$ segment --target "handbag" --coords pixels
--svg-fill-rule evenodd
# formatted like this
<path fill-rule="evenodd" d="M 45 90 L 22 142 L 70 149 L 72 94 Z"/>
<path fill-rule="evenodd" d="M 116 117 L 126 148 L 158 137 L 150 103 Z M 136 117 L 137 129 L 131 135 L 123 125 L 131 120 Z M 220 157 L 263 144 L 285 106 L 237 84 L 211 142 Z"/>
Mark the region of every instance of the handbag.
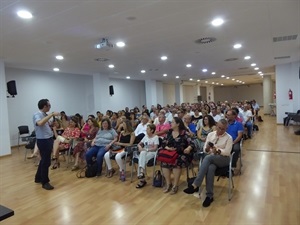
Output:
<path fill-rule="evenodd" d="M 162 175 L 160 170 L 156 170 L 153 180 L 153 184 L 151 184 L 155 187 L 163 187 L 164 182 L 164 178 L 163 175 Z"/>
<path fill-rule="evenodd" d="M 168 164 L 175 164 L 178 157 L 178 152 L 173 150 L 173 151 L 165 149 L 163 149 L 158 152 L 157 160 Z"/>

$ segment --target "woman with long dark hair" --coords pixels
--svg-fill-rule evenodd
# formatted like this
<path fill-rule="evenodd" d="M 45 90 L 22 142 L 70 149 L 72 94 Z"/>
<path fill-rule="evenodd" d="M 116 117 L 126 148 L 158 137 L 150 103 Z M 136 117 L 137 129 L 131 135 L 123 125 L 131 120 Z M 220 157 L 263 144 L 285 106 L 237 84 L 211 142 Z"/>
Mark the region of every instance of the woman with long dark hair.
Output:
<path fill-rule="evenodd" d="M 176 194 L 178 190 L 178 185 L 182 169 L 183 168 L 189 165 L 192 160 L 193 156 L 193 152 L 195 148 L 193 143 L 190 137 L 187 133 L 186 127 L 181 119 L 177 117 L 174 117 L 171 124 L 171 128 L 167 135 L 167 136 L 163 143 L 164 148 L 171 151 L 175 151 L 179 154 L 175 163 L 176 164 L 161 163 L 163 174 L 166 180 L 166 185 L 163 191 L 165 193 L 170 192 L 170 194 Z M 174 182 L 172 186 L 171 179 L 171 170 L 173 171 L 174 177 Z"/>

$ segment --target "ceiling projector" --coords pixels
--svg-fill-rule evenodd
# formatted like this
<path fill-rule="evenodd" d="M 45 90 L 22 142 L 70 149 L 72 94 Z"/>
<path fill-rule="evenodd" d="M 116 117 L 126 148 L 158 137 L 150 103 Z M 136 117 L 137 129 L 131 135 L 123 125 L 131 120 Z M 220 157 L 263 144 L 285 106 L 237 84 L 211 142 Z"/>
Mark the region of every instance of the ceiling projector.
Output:
<path fill-rule="evenodd" d="M 113 44 L 109 42 L 107 38 L 102 38 L 99 43 L 95 45 L 95 48 L 100 49 L 109 50 L 115 46 Z"/>

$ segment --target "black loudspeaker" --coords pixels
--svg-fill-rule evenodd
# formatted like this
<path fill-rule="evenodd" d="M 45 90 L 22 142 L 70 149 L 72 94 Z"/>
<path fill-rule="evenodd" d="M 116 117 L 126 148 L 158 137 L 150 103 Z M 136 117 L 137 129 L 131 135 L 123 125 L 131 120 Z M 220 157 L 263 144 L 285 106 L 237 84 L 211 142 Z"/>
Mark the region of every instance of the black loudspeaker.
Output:
<path fill-rule="evenodd" d="M 114 95 L 114 90 L 113 85 L 110 85 L 109 88 L 109 93 L 111 96 Z"/>
<path fill-rule="evenodd" d="M 16 82 L 17 81 L 14 80 L 7 82 L 7 90 L 9 94 L 13 96 L 17 95 Z"/>

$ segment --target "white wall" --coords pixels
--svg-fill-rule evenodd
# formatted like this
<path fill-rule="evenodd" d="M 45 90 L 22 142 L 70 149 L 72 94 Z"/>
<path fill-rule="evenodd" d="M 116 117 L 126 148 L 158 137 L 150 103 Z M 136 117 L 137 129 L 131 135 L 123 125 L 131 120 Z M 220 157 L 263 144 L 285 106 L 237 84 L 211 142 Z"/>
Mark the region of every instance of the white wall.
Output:
<path fill-rule="evenodd" d="M 68 74 L 49 72 L 29 70 L 10 68 L 6 68 L 6 81 L 12 80 L 16 80 L 16 83 L 18 94 L 15 98 L 7 98 L 8 108 L 8 116 L 10 131 L 10 135 L 11 145 L 17 145 L 17 137 L 18 131 L 17 127 L 21 125 L 28 125 L 31 131 L 33 130 L 32 117 L 33 113 L 38 110 L 37 104 L 40 99 L 45 98 L 49 99 L 52 106 L 50 111 L 60 111 L 64 110 L 68 115 L 73 115 L 78 112 L 85 117 L 89 114 L 95 114 L 98 109 L 95 108 L 95 101 L 100 101 L 109 102 L 110 109 L 115 111 L 120 109 L 124 109 L 127 106 L 131 108 L 135 106 L 141 107 L 141 105 L 145 104 L 145 88 L 144 81 L 134 81 L 111 79 L 110 82 L 114 87 L 115 94 L 108 99 L 94 98 L 93 91 L 93 75 L 87 75 Z M 109 89 L 107 86 L 107 93 Z"/>
<path fill-rule="evenodd" d="M 181 86 L 183 87 L 183 102 L 188 103 L 186 102 L 192 103 L 196 103 L 197 101 L 197 94 L 198 84 L 194 85 L 185 85 Z"/>
<path fill-rule="evenodd" d="M 297 62 L 279 65 L 276 66 L 276 99 L 277 109 L 276 107 L 277 115 L 277 123 L 282 124 L 285 116 L 285 112 L 295 112 L 300 109 L 300 77 L 299 71 L 300 65 L 300 61 Z M 288 92 L 290 88 L 293 92 L 293 101 L 288 99 Z"/>
<path fill-rule="evenodd" d="M 263 88 L 262 84 L 251 84 L 249 85 L 226 86 L 222 87 L 216 86 L 214 89 L 214 99 L 216 102 L 219 101 L 223 101 L 228 100 L 226 101 L 246 100 L 250 100 L 255 99 L 258 104 L 262 106 L 263 106 Z"/>
<path fill-rule="evenodd" d="M 167 84 L 163 83 L 163 103 L 164 101 L 163 105 L 167 105 L 168 104 L 172 105 L 176 102 L 175 97 L 175 85 L 173 84 Z M 179 104 L 178 102 L 177 104 Z"/>

